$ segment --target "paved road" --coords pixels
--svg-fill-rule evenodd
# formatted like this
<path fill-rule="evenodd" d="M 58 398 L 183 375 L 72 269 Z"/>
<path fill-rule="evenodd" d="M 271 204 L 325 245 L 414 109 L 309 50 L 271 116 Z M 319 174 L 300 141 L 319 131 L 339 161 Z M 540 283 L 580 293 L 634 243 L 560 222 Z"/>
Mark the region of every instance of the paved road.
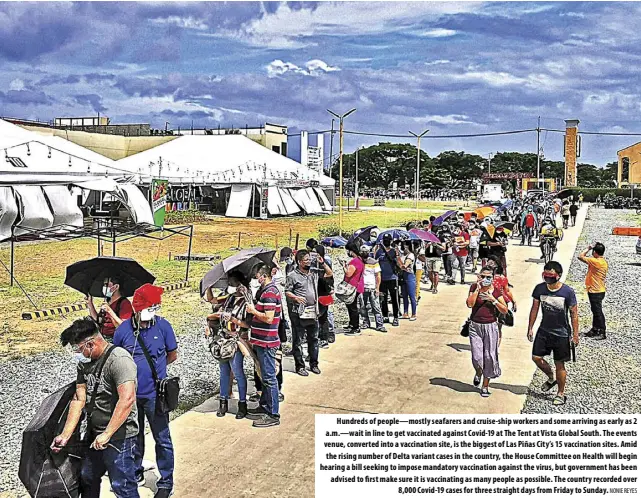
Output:
<path fill-rule="evenodd" d="M 503 375 L 491 384 L 492 395 L 487 399 L 481 398 L 477 389 L 472 386 L 473 369 L 471 363 L 468 341 L 459 335 L 460 327 L 469 312 L 464 303 L 468 287 L 443 285 L 436 296 L 424 293 L 417 322 L 401 321 L 402 325 L 386 334 L 367 332 L 359 337 L 339 337 L 330 350 L 320 350 L 322 375 L 303 378 L 293 374 L 286 374 L 284 388 L 286 402 L 281 405 L 282 423 L 278 428 L 253 429 L 249 420 L 235 420 L 231 415 L 218 419 L 215 414 L 217 401 L 213 399 L 172 422 L 171 428 L 176 450 L 176 495 L 182 498 L 217 495 L 232 497 L 289 497 L 314 496 L 314 414 L 349 413 L 408 413 L 419 414 L 442 413 L 458 414 L 469 413 L 520 413 L 534 370 L 530 357 L 531 345 L 525 338 L 532 286 L 541 281 L 542 267 L 539 248 L 512 245 L 508 251 L 509 275 L 519 307 L 515 327 L 506 329 L 500 351 L 500 359 Z M 577 227 L 568 229 L 555 258 L 568 268 L 587 212 L 585 206 L 579 213 Z M 153 496 L 149 489 L 141 488 L 141 497 Z M 153 441 L 148 440 L 148 457 L 152 458 Z"/>

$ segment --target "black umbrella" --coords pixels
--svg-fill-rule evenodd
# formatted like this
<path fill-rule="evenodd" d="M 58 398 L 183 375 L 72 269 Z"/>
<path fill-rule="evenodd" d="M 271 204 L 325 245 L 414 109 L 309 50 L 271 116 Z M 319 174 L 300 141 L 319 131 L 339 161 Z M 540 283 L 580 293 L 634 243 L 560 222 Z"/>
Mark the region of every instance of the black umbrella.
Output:
<path fill-rule="evenodd" d="M 103 297 L 102 287 L 106 278 L 116 277 L 120 279 L 120 293 L 126 297 L 132 296 L 135 290 L 146 283 L 153 283 L 156 278 L 136 261 L 130 258 L 112 257 L 97 257 L 92 259 L 78 262 L 67 267 L 65 284 L 83 293 L 96 297 Z"/>
<path fill-rule="evenodd" d="M 65 423 L 70 403 L 77 387 L 74 381 L 45 398 L 23 433 L 21 454 L 19 468 L 19 477 L 32 497 L 47 498 L 77 497 L 79 488 L 83 449 L 80 441 L 79 428 L 80 424 L 65 447 L 58 453 L 54 453 L 50 448 L 54 438 L 61 433 Z"/>
<path fill-rule="evenodd" d="M 271 267 L 273 266 L 273 259 L 276 251 L 264 248 L 253 248 L 239 251 L 238 253 L 227 258 L 212 268 L 202 279 L 200 285 L 201 297 L 205 294 L 207 288 L 214 287 L 223 289 L 227 286 L 227 274 L 233 270 L 241 272 L 246 278 L 251 278 L 251 273 L 254 267 L 261 263 L 266 264 Z"/>
<path fill-rule="evenodd" d="M 361 238 L 364 243 L 369 243 L 371 236 L 371 230 L 378 228 L 375 226 L 370 226 L 362 228 L 355 231 L 348 239 L 348 243 L 353 242 L 357 238 Z"/>

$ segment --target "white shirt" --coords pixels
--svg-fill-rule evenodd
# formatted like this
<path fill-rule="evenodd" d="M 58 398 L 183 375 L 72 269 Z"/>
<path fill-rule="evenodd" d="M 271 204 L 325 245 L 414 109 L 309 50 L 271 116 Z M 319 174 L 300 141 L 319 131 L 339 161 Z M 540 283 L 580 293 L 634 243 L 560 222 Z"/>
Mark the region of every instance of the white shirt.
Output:
<path fill-rule="evenodd" d="M 368 258 L 368 259 L 365 263 L 365 267 L 363 275 L 365 289 L 370 290 L 376 290 L 376 274 L 381 273 L 381 269 L 378 261 L 372 258 Z"/>

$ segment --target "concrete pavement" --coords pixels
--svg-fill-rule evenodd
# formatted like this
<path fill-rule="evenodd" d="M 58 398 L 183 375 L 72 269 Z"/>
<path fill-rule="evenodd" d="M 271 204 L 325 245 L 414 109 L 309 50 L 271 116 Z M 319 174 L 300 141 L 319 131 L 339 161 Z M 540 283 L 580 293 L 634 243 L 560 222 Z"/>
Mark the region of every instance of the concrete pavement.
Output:
<path fill-rule="evenodd" d="M 285 402 L 281 405 L 282 424 L 277 428 L 253 429 L 249 420 L 235 420 L 232 413 L 218 419 L 215 414 L 218 400 L 212 399 L 173 421 L 171 427 L 176 453 L 176 497 L 222 496 L 227 497 L 300 497 L 314 495 L 314 415 L 337 413 L 386 413 L 515 414 L 521 411 L 535 368 L 531 360 L 531 345 L 525 336 L 533 286 L 541 281 L 542 264 L 538 246 L 522 247 L 512 238 L 508 252 L 508 274 L 518 306 L 515 327 L 505 328 L 500 351 L 501 377 L 490 384 L 491 396 L 485 400 L 472 384 L 473 371 L 468 340 L 459 335 L 460 327 L 469 314 L 465 302 L 468 286 L 440 284 L 437 296 L 424 291 L 416 322 L 401 321 L 401 327 L 390 327 L 387 334 L 369 331 L 356 338 L 339 335 L 329 350 L 320 350 L 322 375 L 303 378 L 293 374 L 286 374 L 284 381 Z M 587 210 L 585 206 L 579 212 L 577 226 L 567 230 L 555 258 L 567 269 L 579 238 Z M 153 459 L 153 440 L 147 436 L 147 458 Z M 154 496 L 150 489 L 141 488 L 141 497 Z M 235 413 L 236 400 L 231 405 Z"/>

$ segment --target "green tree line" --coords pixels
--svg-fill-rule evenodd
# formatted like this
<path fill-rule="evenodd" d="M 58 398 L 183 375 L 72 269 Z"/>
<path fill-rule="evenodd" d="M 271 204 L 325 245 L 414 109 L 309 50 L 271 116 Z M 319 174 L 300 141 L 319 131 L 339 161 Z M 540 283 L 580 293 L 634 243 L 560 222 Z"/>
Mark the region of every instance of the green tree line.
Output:
<path fill-rule="evenodd" d="M 407 184 L 414 188 L 417 159 L 415 145 L 383 142 L 359 150 L 359 183 L 362 188 L 389 188 L 395 181 L 401 189 Z M 454 188 L 470 185 L 473 180 L 481 178 L 482 174 L 488 172 L 488 159 L 478 155 L 454 151 L 446 151 L 433 158 L 421 150 L 420 188 L 424 189 L 433 188 Z M 491 160 L 491 173 L 516 172 L 530 173 L 536 178 L 537 156 L 533 153 L 501 152 L 495 154 Z M 617 162 L 610 162 L 604 168 L 582 162 L 577 165 L 578 186 L 587 188 L 615 187 L 617 168 Z M 563 178 L 565 167 L 563 161 L 551 161 L 542 157 L 540 162 L 541 174 L 546 178 Z M 356 153 L 343 154 L 343 180 L 355 180 Z M 338 179 L 339 164 L 337 159 L 332 166 L 332 177 Z"/>

